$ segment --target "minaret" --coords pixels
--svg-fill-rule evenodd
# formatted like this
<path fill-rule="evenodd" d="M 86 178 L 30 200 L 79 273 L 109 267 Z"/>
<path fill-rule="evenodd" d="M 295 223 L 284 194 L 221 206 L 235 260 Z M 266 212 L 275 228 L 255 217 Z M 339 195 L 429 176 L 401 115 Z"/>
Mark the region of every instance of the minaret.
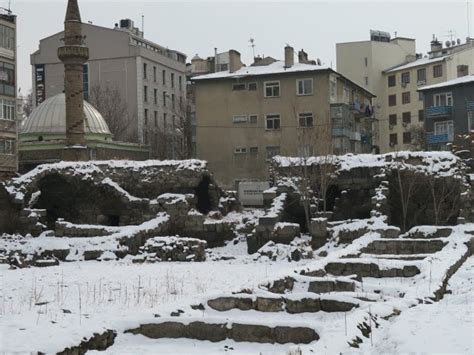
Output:
<path fill-rule="evenodd" d="M 64 46 L 58 48 L 58 57 L 64 64 L 65 70 L 64 83 L 66 102 L 66 145 L 63 157 L 64 160 L 72 160 L 76 161 L 88 159 L 87 149 L 85 145 L 84 128 L 84 124 L 85 118 L 83 106 L 83 65 L 89 58 L 89 50 L 84 44 L 84 40 L 81 29 L 81 18 L 77 0 L 68 0 L 67 10 L 65 19 L 64 42 Z"/>

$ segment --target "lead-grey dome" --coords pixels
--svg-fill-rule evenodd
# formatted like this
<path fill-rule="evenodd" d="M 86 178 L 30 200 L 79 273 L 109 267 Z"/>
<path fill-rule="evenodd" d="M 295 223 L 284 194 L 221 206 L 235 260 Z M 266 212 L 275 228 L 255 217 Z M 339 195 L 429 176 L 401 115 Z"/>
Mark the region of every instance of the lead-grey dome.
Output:
<path fill-rule="evenodd" d="M 47 99 L 32 111 L 28 118 L 23 123 L 21 131 L 21 135 L 36 135 L 54 136 L 59 135 L 65 137 L 66 129 L 66 119 L 65 94 L 62 93 Z M 105 139 L 112 136 L 107 124 L 99 111 L 86 101 L 84 101 L 85 125 L 85 134 L 88 136 L 99 136 Z"/>

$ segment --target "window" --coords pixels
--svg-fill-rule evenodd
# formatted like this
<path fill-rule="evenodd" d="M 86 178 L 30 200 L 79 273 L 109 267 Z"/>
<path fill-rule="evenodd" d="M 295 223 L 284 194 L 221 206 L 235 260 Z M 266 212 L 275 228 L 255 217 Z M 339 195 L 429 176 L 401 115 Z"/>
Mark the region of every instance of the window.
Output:
<path fill-rule="evenodd" d="M 148 125 L 148 109 L 144 109 L 144 124 L 145 126 Z"/>
<path fill-rule="evenodd" d="M 234 124 L 247 123 L 248 121 L 247 115 L 234 115 L 232 119 L 232 121 Z"/>
<path fill-rule="evenodd" d="M 305 145 L 298 147 L 298 155 L 301 157 L 308 157 L 313 156 L 313 146 L 311 145 Z"/>
<path fill-rule="evenodd" d="M 167 113 L 164 113 L 163 116 L 163 124 L 165 131 L 167 127 Z"/>
<path fill-rule="evenodd" d="M 393 114 L 389 115 L 389 125 L 395 126 L 396 124 L 397 126 L 397 116 L 396 114 Z"/>
<path fill-rule="evenodd" d="M 388 99 L 389 105 L 390 106 L 395 106 L 396 104 L 396 95 L 389 95 Z"/>
<path fill-rule="evenodd" d="M 369 79 L 366 75 L 365 80 L 365 85 L 367 86 L 369 83 Z"/>
<path fill-rule="evenodd" d="M 175 94 L 172 94 L 171 98 L 172 100 L 172 107 L 174 110 L 175 106 Z"/>
<path fill-rule="evenodd" d="M 365 67 L 368 67 L 368 59 L 366 56 L 364 59 Z"/>
<path fill-rule="evenodd" d="M 148 87 L 146 86 L 144 86 L 144 102 L 148 102 Z"/>
<path fill-rule="evenodd" d="M 423 122 L 424 120 L 424 110 L 419 110 L 418 113 L 418 120 L 419 122 Z"/>
<path fill-rule="evenodd" d="M 179 74 L 178 79 L 179 90 L 182 91 L 182 76 L 180 75 Z"/>
<path fill-rule="evenodd" d="M 300 128 L 304 128 L 313 127 L 313 114 L 311 113 L 299 113 L 299 126 Z"/>
<path fill-rule="evenodd" d="M 252 114 L 254 115 L 249 115 L 249 123 L 252 124 L 257 124 L 258 120 L 258 115 Z"/>
<path fill-rule="evenodd" d="M 426 83 L 426 68 L 422 68 L 417 70 L 417 77 L 418 85 L 422 85 L 422 83 Z"/>
<path fill-rule="evenodd" d="M 389 76 L 388 77 L 388 87 L 395 87 L 396 85 L 396 77 L 395 75 L 391 75 Z"/>
<path fill-rule="evenodd" d="M 435 122 L 434 127 L 435 135 L 448 135 L 448 139 L 453 137 L 454 129 L 453 121 L 451 120 L 447 121 Z"/>
<path fill-rule="evenodd" d="M 179 98 L 179 107 L 177 107 L 181 110 L 184 110 L 183 103 L 183 98 L 181 95 Z"/>
<path fill-rule="evenodd" d="M 266 159 L 267 161 L 271 160 L 274 156 L 276 156 L 280 154 L 280 146 L 267 146 L 266 149 Z"/>
<path fill-rule="evenodd" d="M 441 77 L 443 74 L 443 69 L 442 65 L 437 65 L 433 66 L 433 77 L 436 78 Z"/>
<path fill-rule="evenodd" d="M 147 79 L 147 63 L 143 63 L 143 79 Z"/>
<path fill-rule="evenodd" d="M 278 114 L 271 114 L 266 116 L 266 129 L 269 130 L 279 130 L 280 128 L 280 115 Z"/>
<path fill-rule="evenodd" d="M 157 105 L 158 103 L 158 90 L 156 89 L 154 89 L 154 104 Z"/>
<path fill-rule="evenodd" d="M 468 132 L 474 131 L 474 111 L 468 111 Z"/>
<path fill-rule="evenodd" d="M 250 147 L 249 152 L 251 154 L 258 154 L 258 147 Z"/>
<path fill-rule="evenodd" d="M 253 83 L 249 83 L 248 86 L 248 90 L 251 91 L 256 91 L 257 89 L 257 83 L 255 82 L 251 82 Z"/>
<path fill-rule="evenodd" d="M 2 25 L 0 25 L 0 47 L 5 49 L 14 51 L 15 49 L 15 30 L 12 28 Z"/>
<path fill-rule="evenodd" d="M 166 83 L 166 70 L 162 70 L 162 83 L 165 87 Z"/>
<path fill-rule="evenodd" d="M 6 99 L 0 99 L 0 119 L 11 120 L 15 120 L 15 114 L 16 110 L 15 105 L 15 101 Z"/>
<path fill-rule="evenodd" d="M 148 145 L 148 132 L 144 131 L 143 133 L 144 139 L 144 144 L 147 145 Z"/>
<path fill-rule="evenodd" d="M 234 154 L 245 154 L 247 153 L 247 149 L 244 147 L 238 147 L 240 148 L 235 148 L 234 150 Z"/>
<path fill-rule="evenodd" d="M 157 127 L 158 127 L 158 112 L 156 111 L 154 111 L 154 126 Z"/>
<path fill-rule="evenodd" d="M 412 143 L 411 136 L 411 132 L 404 132 L 403 135 L 403 143 L 406 144 L 410 144 Z"/>
<path fill-rule="evenodd" d="M 297 95 L 312 95 L 313 93 L 313 79 L 300 79 L 302 80 L 297 80 Z"/>
<path fill-rule="evenodd" d="M 397 133 L 392 133 L 394 134 L 390 134 L 389 138 L 390 146 L 393 146 L 398 144 L 398 137 Z"/>
<path fill-rule="evenodd" d="M 239 91 L 246 90 L 246 84 L 244 83 L 236 83 L 232 84 L 232 90 L 235 91 Z"/>
<path fill-rule="evenodd" d="M 411 112 L 404 112 L 402 115 L 402 120 L 404 124 L 408 124 L 411 123 Z"/>
<path fill-rule="evenodd" d="M 406 84 L 405 85 L 410 83 L 410 72 L 403 72 L 401 75 L 401 80 L 402 84 Z"/>
<path fill-rule="evenodd" d="M 157 82 L 157 69 L 155 65 L 153 68 L 153 78 L 154 82 Z"/>
<path fill-rule="evenodd" d="M 163 107 L 166 107 L 167 106 L 166 103 L 167 94 L 166 91 L 164 91 L 162 96 L 164 97 L 162 97 L 163 101 Z"/>
<path fill-rule="evenodd" d="M 275 81 L 273 82 L 265 82 L 264 85 L 264 96 L 267 97 L 279 97 L 280 95 L 280 83 L 279 81 Z"/>
<path fill-rule="evenodd" d="M 175 84 L 175 74 L 173 73 L 170 74 L 171 82 L 171 87 L 174 88 Z"/>
<path fill-rule="evenodd" d="M 85 100 L 89 100 L 89 64 L 84 64 L 83 67 L 83 96 Z"/>
<path fill-rule="evenodd" d="M 410 93 L 411 92 L 405 92 L 403 93 L 402 94 L 402 104 L 409 104 L 411 100 Z"/>
<path fill-rule="evenodd" d="M 433 94 L 433 103 L 435 107 L 446 106 L 453 106 L 453 100 L 452 93 L 451 92 L 447 93 Z"/>
<path fill-rule="evenodd" d="M 15 140 L 11 139 L 0 139 L 0 154 L 16 154 L 15 145 Z"/>
<path fill-rule="evenodd" d="M 418 95 L 418 97 L 419 101 L 423 101 L 424 100 L 424 96 L 423 92 L 419 92 Z"/>
<path fill-rule="evenodd" d="M 224 64 L 220 64 L 219 66 L 220 70 L 218 71 L 227 71 L 228 69 L 229 64 L 225 63 Z"/>
<path fill-rule="evenodd" d="M 331 98 L 335 98 L 336 97 L 337 89 L 336 84 L 337 86 L 336 81 L 331 80 L 330 83 L 330 94 Z"/>

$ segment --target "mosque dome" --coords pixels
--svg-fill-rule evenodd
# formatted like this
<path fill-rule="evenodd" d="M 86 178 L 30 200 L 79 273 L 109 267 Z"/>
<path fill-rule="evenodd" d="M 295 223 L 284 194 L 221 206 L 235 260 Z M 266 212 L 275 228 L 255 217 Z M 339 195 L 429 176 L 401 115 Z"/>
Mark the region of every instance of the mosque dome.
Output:
<path fill-rule="evenodd" d="M 66 133 L 66 118 L 65 95 L 66 94 L 62 93 L 49 98 L 35 108 L 29 116 L 23 123 L 21 130 L 21 136 L 22 140 L 27 141 L 31 138 L 35 140 L 60 139 L 65 139 Z M 103 140 L 111 139 L 112 135 L 105 120 L 98 110 L 85 100 L 84 103 L 85 125 L 84 133 L 87 139 L 99 139 Z"/>

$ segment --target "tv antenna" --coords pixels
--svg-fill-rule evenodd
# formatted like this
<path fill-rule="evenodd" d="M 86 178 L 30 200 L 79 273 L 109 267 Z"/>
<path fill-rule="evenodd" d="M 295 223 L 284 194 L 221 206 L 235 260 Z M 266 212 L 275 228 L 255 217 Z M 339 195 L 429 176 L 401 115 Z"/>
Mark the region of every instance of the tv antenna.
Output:
<path fill-rule="evenodd" d="M 471 16 L 470 4 L 470 0 L 466 0 L 467 9 L 466 13 L 467 15 L 467 35 L 469 39 L 471 36 L 470 30 Z"/>
<path fill-rule="evenodd" d="M 256 45 L 255 44 L 255 40 L 254 38 L 250 38 L 249 42 L 251 43 L 250 47 L 252 47 L 253 55 L 254 59 L 255 57 L 255 49 Z"/>
<path fill-rule="evenodd" d="M 446 33 L 445 37 L 449 37 L 451 42 L 455 39 L 456 35 L 456 32 L 452 30 L 450 30 L 446 32 L 447 34 Z"/>

